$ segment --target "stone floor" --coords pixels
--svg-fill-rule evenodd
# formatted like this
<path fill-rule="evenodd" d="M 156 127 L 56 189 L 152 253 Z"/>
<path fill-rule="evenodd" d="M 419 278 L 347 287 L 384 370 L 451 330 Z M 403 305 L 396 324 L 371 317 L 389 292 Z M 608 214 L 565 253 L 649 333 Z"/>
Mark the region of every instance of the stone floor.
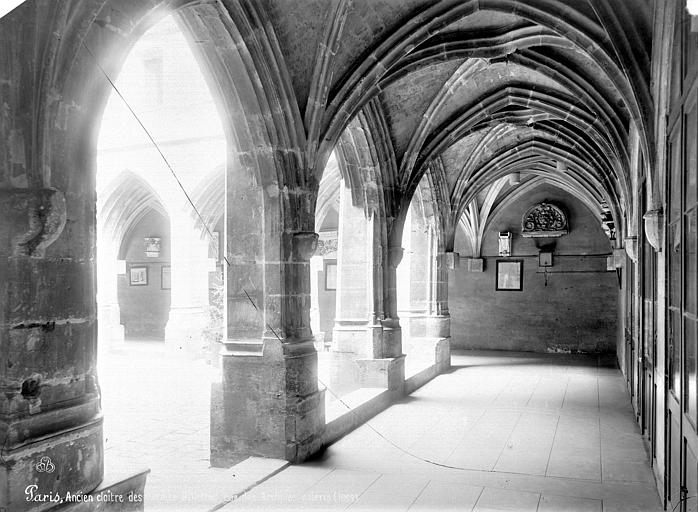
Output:
<path fill-rule="evenodd" d="M 150 468 L 146 486 L 146 511 L 191 510 L 196 503 L 196 510 L 208 510 L 201 505 L 208 503 L 213 507 L 225 497 L 225 487 L 219 483 L 230 480 L 226 470 L 209 468 L 210 394 L 211 382 L 219 378 L 218 371 L 202 358 L 174 354 L 166 349 L 164 341 L 128 341 L 116 350 L 109 350 L 99 354 L 99 372 L 104 418 L 105 472 L 119 475 L 128 474 L 144 468 Z"/>
<path fill-rule="evenodd" d="M 333 391 L 324 393 L 327 407 L 339 397 L 343 397 L 352 392 L 360 388 L 359 377 L 359 370 L 358 366 L 355 362 L 356 356 L 352 354 L 327 351 L 318 352 L 318 372 L 319 384 L 321 388 L 326 387 Z"/>
<path fill-rule="evenodd" d="M 661 508 L 641 436 L 634 420 L 623 379 L 610 358 L 520 353 L 454 352 L 452 373 L 442 375 L 386 411 L 329 448 L 317 461 L 291 466 L 227 505 L 223 510 L 385 510 L 396 511 L 461 510 L 482 512 L 499 510 L 551 512 L 574 511 L 657 511 Z"/>
<path fill-rule="evenodd" d="M 211 383 L 220 379 L 220 371 L 207 362 L 204 354 L 178 354 L 169 349 L 162 340 L 131 340 L 117 346 L 105 349 L 99 354 L 98 367 L 104 417 L 105 469 L 108 475 L 126 476 L 146 468 L 150 469 L 146 486 L 146 512 L 173 511 L 206 511 L 219 504 L 229 500 L 268 468 L 276 468 L 278 463 L 254 461 L 231 470 L 210 467 L 210 401 Z M 336 394 L 325 393 L 328 404 L 358 389 L 358 377 L 354 371 L 354 356 L 323 352 L 319 356 L 321 377 Z"/>

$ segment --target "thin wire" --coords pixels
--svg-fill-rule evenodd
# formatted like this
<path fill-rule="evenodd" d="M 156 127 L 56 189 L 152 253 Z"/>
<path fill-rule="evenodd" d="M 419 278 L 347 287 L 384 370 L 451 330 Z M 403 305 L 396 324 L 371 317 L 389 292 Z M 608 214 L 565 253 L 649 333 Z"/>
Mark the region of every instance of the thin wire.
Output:
<path fill-rule="evenodd" d="M 126 106 L 145 133 L 159 154 L 197 215 L 208 234 L 213 238 L 213 234 L 207 225 L 201 214 L 184 187 L 171 165 L 154 138 L 112 80 L 100 64 L 91 50 L 83 40 L 82 44 L 94 61 L 99 70 Z M 403 448 L 391 440 L 373 426 L 367 420 L 364 424 L 382 439 L 403 453 L 425 463 L 445 468 L 464 471 L 468 470 L 468 468 L 453 466 L 430 460 L 417 455 Z M 349 410 L 354 415 L 359 419 L 361 419 L 355 411 L 331 389 L 328 385 L 318 378 L 318 382 L 328 390 L 332 396 Z M 243 288 L 243 292 L 255 310 L 257 314 L 261 316 L 261 312 L 249 293 Z M 268 322 L 265 322 L 266 329 L 273 333 L 277 340 L 282 342 L 281 338 L 274 328 L 270 326 Z M 225 254 L 222 256 L 228 266 L 232 266 L 231 265 Z"/>
<path fill-rule="evenodd" d="M 395 448 L 409 456 L 426 463 L 437 466 L 449 469 L 464 471 L 471 470 L 467 468 L 449 465 L 430 460 L 415 454 L 401 447 L 391 440 L 378 430 L 367 420 L 364 424 L 381 438 L 391 445 Z M 323 385 L 330 394 L 334 396 L 336 400 L 346 407 L 357 419 L 361 419 L 355 411 L 325 384 L 322 380 L 318 378 L 319 383 Z"/>
<path fill-rule="evenodd" d="M 88 46 L 82 40 L 82 45 L 90 55 L 96 66 L 125 105 L 142 129 L 157 151 L 178 185 L 184 194 L 187 200 L 191 205 L 211 239 L 213 238 L 213 233 L 209 227 L 175 172 L 173 168 L 154 138 L 113 81 L 101 65 L 94 54 Z M 231 265 L 224 253 L 223 258 L 227 265 Z"/>

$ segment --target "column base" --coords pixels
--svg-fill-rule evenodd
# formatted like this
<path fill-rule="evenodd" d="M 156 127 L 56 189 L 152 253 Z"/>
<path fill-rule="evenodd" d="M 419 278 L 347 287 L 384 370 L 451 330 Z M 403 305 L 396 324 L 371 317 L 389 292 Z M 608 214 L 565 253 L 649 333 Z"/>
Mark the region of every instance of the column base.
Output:
<path fill-rule="evenodd" d="M 215 467 L 228 467 L 251 455 L 276 458 L 297 462 L 305 460 L 320 450 L 325 426 L 325 407 L 324 392 L 317 389 L 317 354 L 314 349 L 312 340 L 295 343 L 283 343 L 274 339 L 264 341 L 262 351 L 246 355 L 225 353 L 221 356 L 222 382 L 212 385 L 211 408 L 211 464 Z"/>
<path fill-rule="evenodd" d="M 432 315 L 427 317 L 426 318 L 426 331 L 425 336 L 435 338 L 450 338 L 450 315 Z"/>
<path fill-rule="evenodd" d="M 9 441 L 3 452 L 3 457 L 0 466 L 0 510 L 19 512 L 48 508 L 45 503 L 40 503 L 32 500 L 29 494 L 50 496 L 56 505 L 70 493 L 74 495 L 88 494 L 99 485 L 103 478 L 103 449 L 102 420 L 101 416 L 78 428 L 67 429 L 36 441 L 26 440 L 23 445 L 13 449 Z M 22 421 L 18 426 L 8 426 L 8 439 L 42 427 L 34 424 L 33 417 Z M 12 431 L 23 433 L 13 435 Z"/>
<path fill-rule="evenodd" d="M 451 366 L 450 338 L 442 338 L 437 341 L 435 347 L 435 363 L 438 369 L 439 373 L 447 371 Z"/>
<path fill-rule="evenodd" d="M 429 317 L 425 312 L 419 312 L 399 311 L 400 319 L 400 325 L 402 329 L 403 335 L 406 338 L 427 337 L 427 324 Z"/>
<path fill-rule="evenodd" d="M 398 318 L 387 318 L 381 321 L 382 329 L 382 356 L 388 358 L 402 357 L 402 330 Z"/>
<path fill-rule="evenodd" d="M 393 358 L 371 359 L 357 359 L 356 362 L 359 367 L 360 383 L 362 387 L 371 387 L 386 388 L 396 395 L 402 395 L 404 391 L 405 371 L 405 356 L 403 355 Z"/>
<path fill-rule="evenodd" d="M 332 332 L 332 338 L 331 351 L 354 354 L 360 357 L 368 357 L 368 350 L 366 334 L 367 320 L 335 320 L 335 325 Z"/>
<path fill-rule="evenodd" d="M 165 342 L 173 349 L 179 351 L 184 350 L 191 353 L 203 353 L 207 351 L 207 345 L 203 337 L 203 333 L 207 320 L 207 312 L 203 306 L 195 306 L 197 307 L 175 308 L 170 308 L 169 317 L 165 330 Z"/>

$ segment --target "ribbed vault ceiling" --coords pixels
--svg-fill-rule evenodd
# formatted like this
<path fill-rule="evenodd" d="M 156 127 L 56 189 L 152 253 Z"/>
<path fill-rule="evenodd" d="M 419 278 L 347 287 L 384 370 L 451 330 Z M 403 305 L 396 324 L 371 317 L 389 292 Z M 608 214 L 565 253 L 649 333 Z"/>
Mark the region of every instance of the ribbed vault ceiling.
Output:
<path fill-rule="evenodd" d="M 318 160 L 323 163 L 345 124 L 370 103 L 384 121 L 383 129 L 372 130 L 373 139 L 384 137 L 394 156 L 395 176 L 384 176 L 384 185 L 400 191 L 405 206 L 425 174 L 446 200 L 440 209 L 452 237 L 460 219 L 478 209 L 494 210 L 516 195 L 504 178 L 513 172 L 525 173 L 521 189 L 544 182 L 572 192 L 597 213 L 607 204 L 619 225 L 631 197 L 630 128 L 636 128 L 646 164 L 651 160 L 646 140 L 650 140 L 649 55 L 651 50 L 650 9 L 646 2 L 621 0 L 581 0 L 577 2 L 550 0 L 482 0 L 478 2 L 389 2 L 317 3 L 316 17 L 327 20 L 319 24 L 305 3 L 274 2 L 272 21 L 285 55 L 294 88 L 301 98 L 310 93 L 310 100 L 300 105 L 309 135 L 320 131 Z M 314 112 L 317 87 L 312 78 L 318 78 L 319 61 L 312 61 L 290 41 L 302 29 L 307 40 L 337 50 L 325 64 L 323 93 L 326 99 L 322 112 Z"/>

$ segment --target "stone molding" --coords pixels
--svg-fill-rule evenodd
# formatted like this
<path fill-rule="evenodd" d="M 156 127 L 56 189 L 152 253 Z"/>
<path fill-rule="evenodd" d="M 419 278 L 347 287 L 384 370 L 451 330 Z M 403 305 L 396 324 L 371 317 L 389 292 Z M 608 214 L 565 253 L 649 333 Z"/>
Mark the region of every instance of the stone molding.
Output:
<path fill-rule="evenodd" d="M 638 255 L 637 254 L 638 240 L 636 236 L 625 237 L 625 250 L 628 256 L 633 262 L 637 262 Z"/>
<path fill-rule="evenodd" d="M 643 216 L 645 231 L 645 236 L 656 252 L 661 252 L 663 247 L 664 227 L 664 213 L 662 209 L 648 210 Z"/>
<path fill-rule="evenodd" d="M 0 215 L 10 222 L 4 222 L 0 232 L 0 241 L 5 240 L 4 247 L 11 248 L 12 256 L 20 256 L 43 257 L 46 249 L 50 245 L 61 235 L 66 223 L 66 203 L 64 194 L 58 190 L 51 188 L 44 189 L 10 189 L 0 190 Z"/>

